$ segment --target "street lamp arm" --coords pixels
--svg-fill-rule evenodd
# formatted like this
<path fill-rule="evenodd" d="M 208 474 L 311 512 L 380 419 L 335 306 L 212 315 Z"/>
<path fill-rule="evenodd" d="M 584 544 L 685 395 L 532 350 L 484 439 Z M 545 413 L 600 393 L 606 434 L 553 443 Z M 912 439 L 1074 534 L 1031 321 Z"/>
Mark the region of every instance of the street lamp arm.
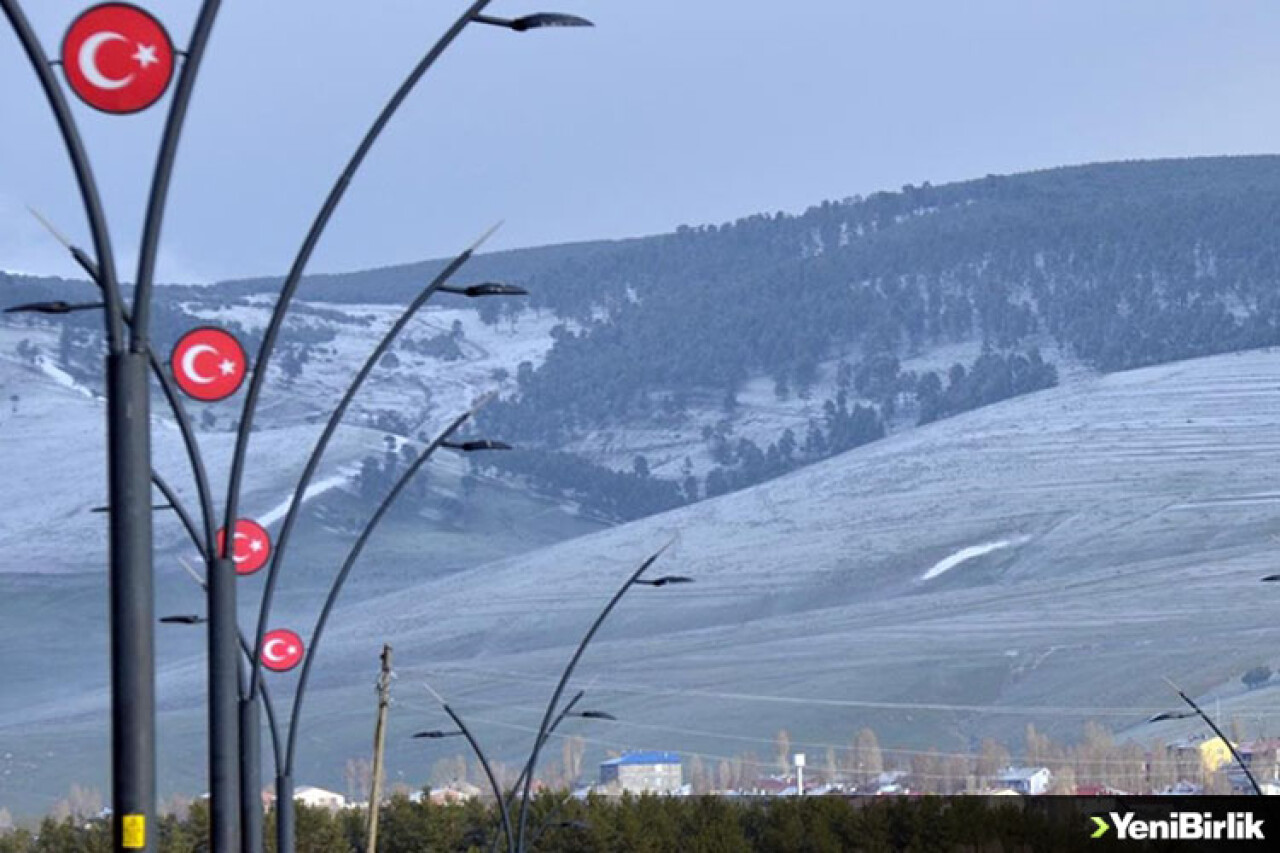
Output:
<path fill-rule="evenodd" d="M 522 791 L 517 838 L 517 846 L 523 845 L 528 813 L 529 800 L 532 780 L 537 764 L 537 760 L 551 720 L 562 693 L 585 650 L 601 626 L 622 598 L 643 574 L 670 546 L 670 541 L 642 563 L 628 578 L 609 601 L 584 636 L 563 672 L 548 704 L 535 741 Z"/>
<path fill-rule="evenodd" d="M 178 145 L 194 86 L 211 32 L 220 7 L 220 0 L 203 0 L 184 58 L 169 111 L 155 166 L 142 236 L 134 295 L 134 321 L 131 325 L 131 348 L 137 353 L 148 348 L 150 305 L 156 258 L 169 187 Z"/>
<path fill-rule="evenodd" d="M 478 743 L 459 715 L 446 703 L 441 702 L 441 706 L 454 722 L 468 742 L 480 763 L 485 773 L 496 801 L 507 842 L 507 848 L 511 853 L 515 851 L 513 834 L 508 807 L 504 801 L 502 791 L 493 772 L 490 764 Z"/>
<path fill-rule="evenodd" d="M 248 441 L 251 432 L 258 399 L 267 374 L 268 364 L 286 313 L 308 262 L 330 219 L 363 161 L 387 124 L 420 80 L 478 13 L 482 12 L 492 0 L 474 0 L 467 9 L 439 39 L 411 71 L 377 116 L 331 189 L 303 241 L 282 286 L 280 295 L 269 319 L 254 365 L 243 408 L 230 468 L 226 509 L 226 525 L 229 529 L 235 521 Z"/>
<path fill-rule="evenodd" d="M 49 60 L 17 0 L 0 0 L 0 5 L 25 52 L 43 90 L 60 132 L 73 169 L 91 231 L 95 250 L 103 265 L 102 285 L 106 299 L 106 326 L 109 352 L 116 354 L 124 350 L 123 321 L 123 303 L 114 264 L 109 232 L 96 181 L 77 127 L 62 90 L 55 77 Z"/>
<path fill-rule="evenodd" d="M 420 468 L 450 436 L 473 416 L 475 408 L 455 418 L 422 452 L 400 477 L 375 511 L 350 549 L 332 585 L 319 615 L 306 651 L 294 696 L 288 734 L 288 742 L 285 754 L 285 776 L 292 776 L 301 708 L 309 678 L 328 619 L 350 572 L 370 537 L 394 502 Z"/>
<path fill-rule="evenodd" d="M 370 354 L 328 419 L 308 458 L 290 501 L 275 542 L 261 600 L 255 636 L 255 650 L 264 640 L 277 579 L 284 562 L 284 557 L 307 490 L 332 437 L 335 433 L 354 397 L 385 353 L 410 321 L 434 293 L 438 292 L 447 280 L 460 269 L 493 231 L 491 230 L 452 260 L 417 296 L 406 308 Z M 251 678 L 250 693 L 254 692 L 262 681 L 261 666 L 254 666 Z"/>

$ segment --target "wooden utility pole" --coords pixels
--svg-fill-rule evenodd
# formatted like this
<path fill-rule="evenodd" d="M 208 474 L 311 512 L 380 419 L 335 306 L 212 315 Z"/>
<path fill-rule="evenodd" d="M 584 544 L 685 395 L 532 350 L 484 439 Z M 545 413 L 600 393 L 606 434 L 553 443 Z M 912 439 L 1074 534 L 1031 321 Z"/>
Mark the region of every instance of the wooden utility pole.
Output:
<path fill-rule="evenodd" d="M 390 699 L 389 694 L 392 675 L 391 665 L 392 657 L 392 649 L 390 645 L 384 644 L 381 655 L 381 671 L 377 682 L 378 706 L 374 740 L 374 750 L 370 798 L 368 810 L 367 853 L 376 853 L 379 811 L 383 773 L 383 757 L 385 742 L 385 722 Z"/>

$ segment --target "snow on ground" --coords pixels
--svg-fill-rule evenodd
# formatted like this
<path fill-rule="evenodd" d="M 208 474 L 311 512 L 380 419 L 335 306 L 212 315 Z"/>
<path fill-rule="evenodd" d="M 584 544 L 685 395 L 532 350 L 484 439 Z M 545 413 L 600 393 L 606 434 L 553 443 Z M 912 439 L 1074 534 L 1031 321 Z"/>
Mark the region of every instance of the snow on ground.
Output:
<path fill-rule="evenodd" d="M 92 390 L 77 381 L 68 373 L 60 368 L 44 355 L 39 355 L 37 359 L 37 365 L 42 372 L 59 386 L 76 392 L 93 400 L 97 396 Z"/>
<path fill-rule="evenodd" d="M 926 581 L 931 580 L 964 563 L 990 553 L 1006 549 L 1015 545 L 1023 544 L 1028 541 L 1027 537 L 1018 537 L 1014 539 L 1004 539 L 992 542 L 966 547 L 937 562 L 921 576 L 920 581 Z"/>
<path fill-rule="evenodd" d="M 342 472 L 321 480 L 313 481 L 303 493 L 302 503 L 305 504 L 333 489 L 341 487 L 350 482 L 358 472 L 358 466 L 350 466 Z M 264 526 L 269 526 L 284 519 L 292 502 L 292 491 L 288 496 L 275 506 L 268 510 L 255 516 L 255 521 Z"/>
<path fill-rule="evenodd" d="M 856 364 L 861 354 L 851 351 L 820 363 L 812 389 L 802 397 L 793 388 L 785 397 L 779 398 L 774 380 L 763 375 L 747 379 L 736 393 L 737 405 L 730 415 L 722 409 L 722 395 L 712 394 L 692 398 L 686 422 L 662 427 L 621 427 L 598 430 L 568 443 L 565 448 L 618 470 L 631 470 L 635 455 L 644 455 L 653 475 L 669 479 L 683 478 L 686 458 L 693 473 L 702 478 L 717 465 L 711 455 L 709 443 L 702 437 L 703 428 L 727 427 L 731 442 L 744 437 L 763 449 L 777 440 L 789 428 L 798 442 L 803 442 L 810 420 L 822 421 L 824 402 L 835 398 L 838 391 L 837 377 L 841 362 Z M 924 354 L 902 358 L 901 370 L 914 372 L 935 371 L 944 376 L 954 363 L 970 366 L 983 350 L 980 341 L 971 341 L 930 347 Z M 1057 366 L 1062 386 L 1088 380 L 1097 374 L 1060 347 L 1050 338 L 1030 342 L 1026 347 L 1038 346 L 1043 357 Z M 914 418 L 909 413 L 888 426 L 892 434 L 914 429 Z M 848 404 L 869 403 L 851 394 Z"/>
<path fill-rule="evenodd" d="M 458 298 L 443 294 L 418 312 L 398 340 L 419 341 L 450 333 L 455 322 L 462 326 L 461 360 L 445 361 L 413 352 L 397 342 L 390 351 L 399 363 L 394 367 L 378 366 L 352 405 L 347 422 L 368 423 L 380 413 L 394 411 L 412 416 L 412 430 L 429 427 L 428 415 L 443 419 L 468 409 L 479 395 L 491 390 L 512 391 L 518 365 L 523 361 L 540 364 L 553 343 L 550 331 L 561 322 L 548 312 L 528 311 L 492 326 L 482 323 L 475 308 L 444 304 Z M 343 314 L 350 319 L 341 323 L 303 313 L 286 322 L 280 344 L 291 346 L 291 328 L 319 325 L 336 330 L 338 336 L 330 342 L 306 345 L 309 360 L 295 381 L 285 384 L 279 372 L 280 356 L 272 357 L 273 374 L 268 386 L 273 392 L 264 412 L 278 422 L 304 420 L 327 413 L 402 310 L 399 306 L 314 303 L 298 300 L 299 307 Z M 188 307 L 194 315 L 213 321 L 232 319 L 249 328 L 264 328 L 272 304 L 256 302 L 221 308 Z M 505 370 L 505 380 L 494 378 Z"/>

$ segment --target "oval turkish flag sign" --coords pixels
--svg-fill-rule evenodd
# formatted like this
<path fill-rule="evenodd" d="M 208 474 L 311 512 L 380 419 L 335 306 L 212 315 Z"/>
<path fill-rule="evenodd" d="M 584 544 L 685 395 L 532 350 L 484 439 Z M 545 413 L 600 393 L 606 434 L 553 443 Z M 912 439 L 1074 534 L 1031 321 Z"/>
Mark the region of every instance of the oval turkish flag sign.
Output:
<path fill-rule="evenodd" d="M 175 381 L 184 392 L 197 400 L 206 401 L 222 400 L 234 394 L 245 378 L 247 364 L 243 348 L 235 337 L 224 330 L 212 327 L 202 327 L 190 331 L 181 338 L 172 351 L 170 365 Z"/>
<path fill-rule="evenodd" d="M 271 551 L 271 544 L 268 532 L 255 521 L 248 519 L 240 519 L 236 522 L 231 557 L 238 575 L 250 575 L 261 569 L 269 559 Z M 225 527 L 217 532 L 217 552 L 221 555 L 224 545 Z"/>
<path fill-rule="evenodd" d="M 284 672 L 294 668 L 303 658 L 304 648 L 301 638 L 294 632 L 287 629 L 276 629 L 265 634 L 262 650 L 262 662 L 265 667 L 276 672 Z"/>
<path fill-rule="evenodd" d="M 127 3 L 104 3 L 87 9 L 71 25 L 63 38 L 61 61 L 72 90 L 88 105 L 102 111 L 115 114 L 126 114 L 140 111 L 155 103 L 165 92 L 173 75 L 175 52 L 167 32 L 157 19 L 142 9 Z"/>

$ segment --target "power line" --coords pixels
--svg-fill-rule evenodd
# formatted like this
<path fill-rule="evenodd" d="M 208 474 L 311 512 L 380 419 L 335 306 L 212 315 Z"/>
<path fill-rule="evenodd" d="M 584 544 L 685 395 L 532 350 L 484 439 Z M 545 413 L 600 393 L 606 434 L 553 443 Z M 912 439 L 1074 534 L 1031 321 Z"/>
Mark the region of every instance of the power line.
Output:
<path fill-rule="evenodd" d="M 616 726 L 774 746 L 777 738 L 730 734 L 720 731 L 699 730 L 667 725 L 637 722 L 623 717 L 610 724 Z M 1051 763 L 1136 765 L 1182 766 L 1187 760 L 1172 758 L 1151 758 L 1145 754 L 1131 758 L 1090 757 L 1066 754 L 1049 759 Z M 883 754 L 951 759 L 981 759 L 989 757 L 981 752 L 958 752 L 934 749 L 883 746 L 877 744 L 878 751 Z M 832 743 L 789 739 L 790 746 L 810 749 L 829 749 L 849 752 L 854 746 L 853 742 Z M 518 711 L 540 712 L 544 709 L 491 700 L 473 699 L 462 700 L 468 704 L 478 704 Z M 435 709 L 424 702 L 420 707 L 414 704 L 416 699 L 405 700 L 405 705 L 414 710 L 430 711 Z M 1003 742 L 995 741 L 1000 748 L 1013 752 Z M 489 722 L 486 718 L 473 717 L 478 722 Z M 1123 744 L 1112 743 L 1112 748 L 1123 748 Z M 569 738 L 575 735 L 562 735 Z"/>
<path fill-rule="evenodd" d="M 980 713 L 1007 715 L 1076 716 L 1083 717 L 1108 716 L 1151 716 L 1166 707 L 1091 707 L 988 705 L 948 703 L 905 702 L 774 695 L 727 691 L 716 691 L 691 688 L 675 688 L 638 684 L 625 684 L 597 681 L 594 689 L 617 693 L 657 696 L 688 697 L 820 707 L 838 707 L 880 710 Z M 482 669 L 471 665 L 445 666 L 437 665 L 420 671 L 443 675 L 458 675 L 479 679 L 487 677 L 543 684 L 555 683 L 556 678 L 506 670 Z M 1270 713 L 1274 708 L 1240 707 L 1231 710 L 1236 715 Z"/>

